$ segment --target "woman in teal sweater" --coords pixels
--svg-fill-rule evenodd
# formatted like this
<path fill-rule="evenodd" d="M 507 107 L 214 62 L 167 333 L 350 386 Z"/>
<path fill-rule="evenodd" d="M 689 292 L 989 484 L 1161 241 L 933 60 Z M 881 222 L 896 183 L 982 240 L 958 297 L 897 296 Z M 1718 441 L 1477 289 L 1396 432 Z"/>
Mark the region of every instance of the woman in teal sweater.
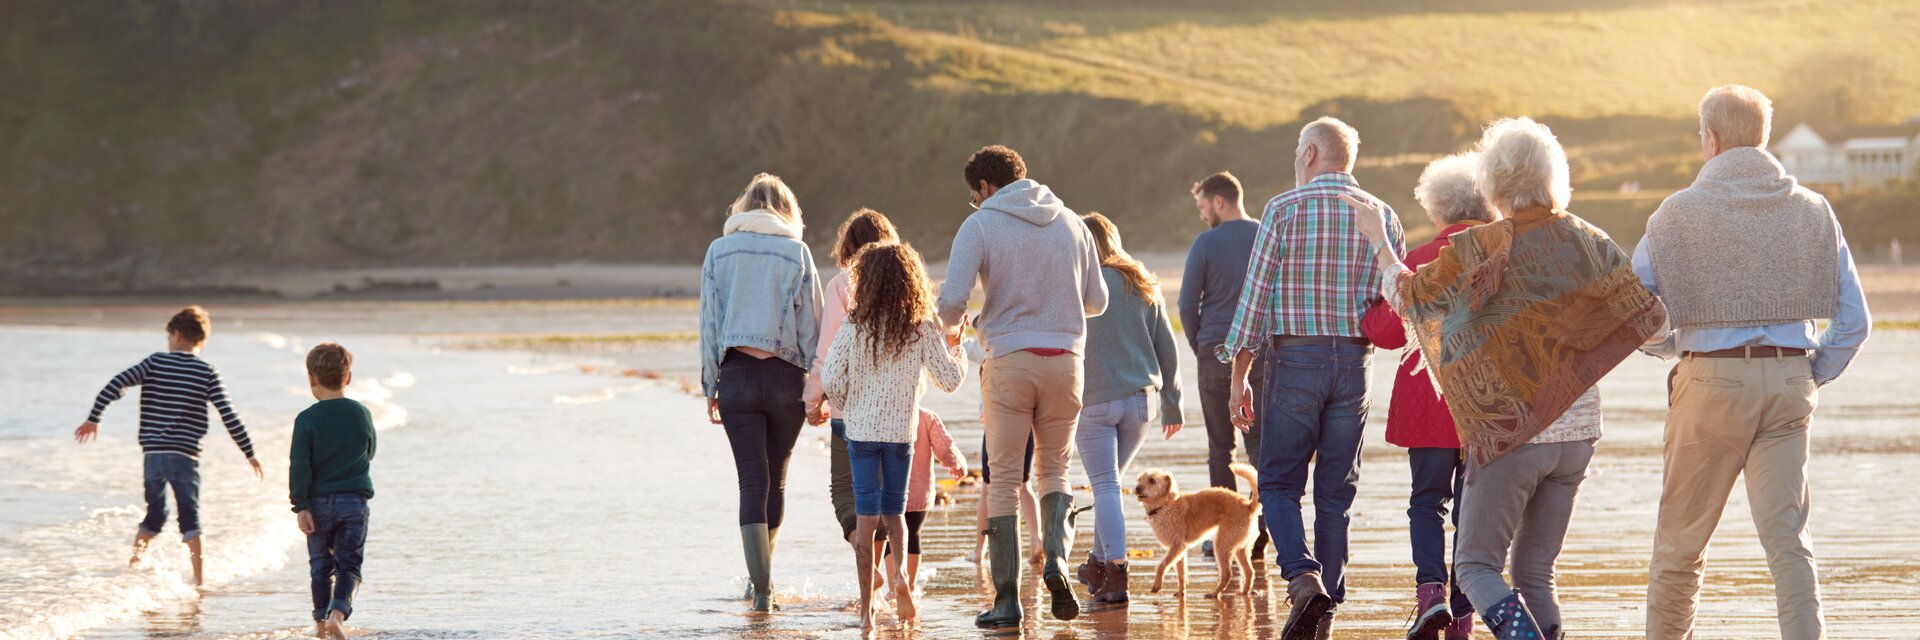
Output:
<path fill-rule="evenodd" d="M 1080 567 L 1079 577 L 1092 591 L 1097 603 L 1127 602 L 1126 528 L 1119 480 L 1139 449 L 1156 404 L 1165 438 L 1170 438 L 1183 427 L 1177 347 L 1156 278 L 1124 250 L 1118 230 L 1110 220 L 1096 212 L 1083 217 L 1094 239 L 1110 301 L 1103 315 L 1088 319 L 1082 409 L 1075 437 L 1077 448 L 1094 495 L 1095 532 L 1088 562 Z"/>

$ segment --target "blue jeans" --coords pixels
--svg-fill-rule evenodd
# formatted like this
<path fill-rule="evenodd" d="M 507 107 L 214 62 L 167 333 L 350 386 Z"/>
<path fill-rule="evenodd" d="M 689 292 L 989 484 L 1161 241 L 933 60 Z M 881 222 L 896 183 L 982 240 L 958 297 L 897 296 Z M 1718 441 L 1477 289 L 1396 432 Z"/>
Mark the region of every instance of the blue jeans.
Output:
<path fill-rule="evenodd" d="M 913 445 L 908 443 L 870 442 L 847 440 L 849 460 L 853 475 L 853 486 L 856 514 L 860 516 L 904 515 L 908 477 Z"/>
<path fill-rule="evenodd" d="M 307 535 L 314 620 L 319 621 L 325 619 L 331 611 L 340 611 L 346 618 L 352 615 L 352 601 L 362 580 L 361 570 L 370 514 L 367 498 L 359 494 L 344 493 L 319 496 L 312 499 L 309 507 L 315 531 Z"/>
<path fill-rule="evenodd" d="M 1079 455 L 1094 497 L 1095 523 L 1091 550 L 1095 559 L 1108 562 L 1126 559 L 1126 525 L 1121 494 L 1120 476 L 1130 464 L 1142 445 L 1148 419 L 1153 414 L 1150 396 L 1143 391 L 1124 398 L 1085 406 L 1081 412 L 1075 438 Z"/>
<path fill-rule="evenodd" d="M 1258 464 L 1260 496 L 1275 554 L 1274 560 L 1286 580 L 1311 571 L 1319 571 L 1326 589 L 1336 603 L 1345 601 L 1344 571 L 1348 562 L 1349 517 L 1358 479 L 1363 430 L 1369 408 L 1367 373 L 1371 347 L 1356 345 L 1314 345 L 1270 348 L 1264 356 L 1266 370 L 1263 412 L 1257 417 L 1262 434 L 1262 449 Z M 1311 473 L 1315 508 L 1313 553 L 1306 548 L 1301 502 Z"/>
<path fill-rule="evenodd" d="M 139 526 L 139 531 L 150 537 L 158 534 L 168 515 L 166 500 L 167 489 L 170 485 L 178 507 L 178 523 L 183 541 L 195 539 L 201 532 L 198 511 L 199 474 L 197 459 L 182 455 L 167 453 L 148 453 L 143 456 L 144 492 L 147 510 L 146 516 Z"/>
<path fill-rule="evenodd" d="M 1449 515 L 1448 503 L 1452 503 L 1451 518 L 1457 532 L 1459 525 L 1459 505 L 1464 486 L 1465 469 L 1460 457 L 1460 450 L 1448 448 L 1410 448 L 1408 452 L 1412 478 L 1408 513 L 1411 544 L 1417 584 L 1450 584 L 1450 611 L 1456 618 L 1473 612 L 1472 606 L 1447 567 L 1451 556 L 1446 540 L 1445 523 Z"/>

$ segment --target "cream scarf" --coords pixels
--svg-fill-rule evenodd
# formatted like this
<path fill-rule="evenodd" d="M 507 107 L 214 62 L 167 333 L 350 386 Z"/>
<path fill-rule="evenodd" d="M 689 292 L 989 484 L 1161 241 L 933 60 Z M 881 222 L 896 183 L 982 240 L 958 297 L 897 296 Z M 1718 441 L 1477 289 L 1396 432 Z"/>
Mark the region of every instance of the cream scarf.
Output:
<path fill-rule="evenodd" d="M 730 235 L 737 232 L 745 232 L 787 237 L 801 239 L 803 227 L 798 221 L 791 222 L 778 215 L 763 209 L 755 209 L 734 214 L 728 217 L 724 226 L 723 235 Z"/>

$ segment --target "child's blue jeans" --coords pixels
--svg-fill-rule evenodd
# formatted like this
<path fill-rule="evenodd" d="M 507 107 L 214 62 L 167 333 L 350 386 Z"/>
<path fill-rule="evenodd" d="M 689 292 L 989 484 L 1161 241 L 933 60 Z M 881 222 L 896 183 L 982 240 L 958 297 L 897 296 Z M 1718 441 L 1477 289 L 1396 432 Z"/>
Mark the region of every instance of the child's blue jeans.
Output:
<path fill-rule="evenodd" d="M 908 476 L 912 453 L 912 443 L 867 442 L 847 440 L 850 466 L 852 470 L 856 515 L 863 516 L 904 515 Z"/>
<path fill-rule="evenodd" d="M 315 621 L 324 620 L 331 611 L 340 611 L 344 617 L 351 617 L 352 601 L 362 580 L 361 570 L 370 514 L 367 497 L 354 493 L 341 493 L 314 497 L 309 504 L 315 531 L 307 535 L 314 616 Z"/>
<path fill-rule="evenodd" d="M 197 460 L 188 456 L 170 453 L 148 453 L 143 456 L 143 475 L 147 513 L 138 530 L 150 537 L 158 534 L 168 515 L 166 500 L 167 489 L 170 485 L 179 510 L 178 523 L 183 541 L 196 539 L 201 532 L 198 514 L 198 500 L 199 478 Z"/>

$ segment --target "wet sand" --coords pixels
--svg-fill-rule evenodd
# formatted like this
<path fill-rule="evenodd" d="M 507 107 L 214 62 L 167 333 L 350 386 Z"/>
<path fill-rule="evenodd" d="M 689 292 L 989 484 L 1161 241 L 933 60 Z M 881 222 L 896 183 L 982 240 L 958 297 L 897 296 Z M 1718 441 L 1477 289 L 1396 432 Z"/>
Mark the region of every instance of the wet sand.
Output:
<path fill-rule="evenodd" d="M 381 524 L 371 551 L 361 630 L 371 638 L 584 637 L 856 637 L 850 555 L 827 508 L 825 431 L 805 431 L 788 477 L 788 516 L 774 573 L 786 609 L 772 617 L 749 614 L 738 596 L 744 580 L 734 519 L 733 475 L 724 438 L 702 419 L 700 403 L 673 381 L 698 379 L 692 344 L 647 341 L 522 343 L 496 355 L 431 355 L 447 348 L 498 350 L 497 335 L 614 334 L 683 331 L 693 312 L 687 305 L 624 303 L 435 303 L 271 304 L 214 307 L 217 341 L 260 330 L 298 336 L 389 334 L 392 354 L 364 353 L 367 363 L 412 359 L 421 383 L 400 397 L 416 423 L 392 435 L 395 457 L 381 459 Z M 1920 332 L 1878 332 L 1847 375 L 1824 391 L 1816 418 L 1810 481 L 1816 505 L 1815 537 L 1831 638 L 1920 638 L 1920 508 L 1905 489 L 1920 484 L 1920 398 L 1906 392 L 1920 370 Z M 1660 473 L 1659 452 L 1666 364 L 1637 355 L 1601 384 L 1608 430 L 1583 491 L 1559 572 L 1563 606 L 1574 637 L 1638 638 Z M 1274 638 L 1287 610 L 1275 590 L 1252 598 L 1207 599 L 1218 570 L 1195 554 L 1187 598 L 1145 593 L 1158 553 L 1135 502 L 1127 501 L 1131 548 L 1155 550 L 1155 558 L 1137 560 L 1132 605 L 1063 623 L 1046 618 L 1033 572 L 1026 572 L 1028 622 L 1021 636 L 1057 638 L 1179 637 Z M 1398 638 L 1413 587 L 1404 516 L 1408 473 L 1403 452 L 1382 441 L 1381 410 L 1370 421 L 1353 524 L 1349 593 L 1335 638 Z M 293 638 L 305 595 L 304 571 L 294 547 L 286 568 L 237 581 L 199 600 L 155 605 L 139 618 L 98 627 L 84 637 Z M 972 550 L 977 490 L 962 486 L 928 517 L 921 626 L 902 630 L 885 615 L 879 637 L 1012 637 L 973 629 L 970 618 L 990 599 L 975 565 L 962 558 Z M 1770 583 L 1741 489 L 1736 487 L 1710 557 L 1702 613 L 1702 638 L 1776 637 Z M 1125 481 L 1149 466 L 1170 470 L 1189 490 L 1204 484 L 1205 437 L 1191 391 L 1185 413 L 1195 422 L 1171 441 L 1149 440 Z M 158 305 L 131 310 L 3 309 L 0 323 L 150 329 Z M 978 466 L 977 378 L 958 393 L 928 398 Z M 533 445 L 502 444 L 511 433 L 562 433 Z M 1074 555 L 1083 556 L 1092 520 L 1083 516 Z M 490 472 L 468 467 L 469 459 L 510 464 Z M 1385 381 L 1392 354 L 1376 359 L 1375 380 Z M 1370 398 L 1381 409 L 1391 390 L 1376 382 Z M 634 378 L 646 370 L 660 373 L 660 381 Z"/>
<path fill-rule="evenodd" d="M 334 304 L 377 301 L 401 303 L 432 301 L 566 303 L 570 301 L 605 301 L 656 298 L 698 299 L 699 265 L 617 264 L 564 264 L 539 266 L 400 268 L 253 274 L 213 278 L 197 285 L 212 291 L 253 291 L 261 295 L 232 300 L 243 305 L 286 305 L 310 300 Z M 1884 264 L 1860 264 L 1863 288 L 1878 319 L 1920 320 L 1920 267 L 1895 268 Z M 1161 278 L 1167 296 L 1176 296 L 1187 255 L 1179 251 L 1155 251 L 1136 254 Z M 0 306 L 60 307 L 98 302 L 115 305 L 138 300 L 140 295 L 92 300 L 35 299 L 0 300 Z M 944 278 L 945 262 L 930 263 L 928 275 L 936 280 Z M 823 277 L 832 277 L 832 261 L 819 262 Z M 168 294 L 159 297 L 173 300 L 184 296 Z"/>

